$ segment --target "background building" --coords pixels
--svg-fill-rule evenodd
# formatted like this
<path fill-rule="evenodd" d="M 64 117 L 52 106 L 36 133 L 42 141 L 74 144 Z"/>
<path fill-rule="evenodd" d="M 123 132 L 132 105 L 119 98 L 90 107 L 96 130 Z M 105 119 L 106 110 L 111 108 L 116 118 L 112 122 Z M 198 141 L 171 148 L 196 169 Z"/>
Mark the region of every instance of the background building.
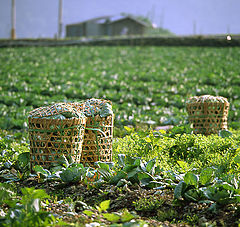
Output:
<path fill-rule="evenodd" d="M 131 16 L 107 16 L 103 17 L 100 17 L 85 21 L 79 23 L 66 25 L 66 37 L 97 36 L 108 36 L 129 35 L 140 35 L 144 34 L 146 30 L 149 26 L 148 24 L 138 19 Z"/>

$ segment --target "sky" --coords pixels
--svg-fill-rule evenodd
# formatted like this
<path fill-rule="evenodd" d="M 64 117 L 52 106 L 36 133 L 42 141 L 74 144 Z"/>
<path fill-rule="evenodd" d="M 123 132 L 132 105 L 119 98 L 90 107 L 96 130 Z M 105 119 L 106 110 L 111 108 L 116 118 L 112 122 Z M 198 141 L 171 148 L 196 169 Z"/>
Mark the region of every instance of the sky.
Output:
<path fill-rule="evenodd" d="M 199 35 L 210 34 L 226 34 L 224 33 L 240 34 L 240 0 L 63 0 L 63 37 L 65 34 L 65 27 L 67 24 L 76 23 L 96 17 L 112 15 L 118 15 L 122 13 L 127 13 L 139 16 L 139 15 L 147 17 L 155 24 L 169 30 L 176 35 L 192 35 L 194 32 Z M 16 0 L 16 32 L 17 38 L 52 38 L 56 35 L 58 28 L 58 0 Z M 11 0 L 0 0 L 0 38 L 9 38 L 11 29 Z"/>

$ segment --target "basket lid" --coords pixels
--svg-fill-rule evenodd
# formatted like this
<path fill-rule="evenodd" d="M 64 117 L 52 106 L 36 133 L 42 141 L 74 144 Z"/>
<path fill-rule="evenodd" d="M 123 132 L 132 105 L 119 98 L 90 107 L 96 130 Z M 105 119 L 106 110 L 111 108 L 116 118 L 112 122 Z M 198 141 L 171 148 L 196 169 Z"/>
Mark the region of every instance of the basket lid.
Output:
<path fill-rule="evenodd" d="M 196 103 L 228 103 L 228 102 L 227 98 L 220 96 L 204 95 L 200 96 L 194 96 L 189 98 L 186 102 L 187 104 Z"/>
<path fill-rule="evenodd" d="M 55 103 L 55 104 L 48 106 L 40 107 L 35 109 L 30 112 L 29 113 L 29 117 L 32 118 L 38 118 L 57 119 L 62 119 L 81 118 L 85 118 L 84 114 L 75 108 L 71 104 L 67 103 Z"/>

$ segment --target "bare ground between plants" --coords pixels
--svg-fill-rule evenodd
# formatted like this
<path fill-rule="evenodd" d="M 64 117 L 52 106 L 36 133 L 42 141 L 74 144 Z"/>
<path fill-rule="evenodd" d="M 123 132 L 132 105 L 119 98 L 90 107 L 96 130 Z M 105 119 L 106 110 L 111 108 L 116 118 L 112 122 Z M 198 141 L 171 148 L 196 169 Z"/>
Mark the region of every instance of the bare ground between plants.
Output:
<path fill-rule="evenodd" d="M 48 204 L 43 203 L 43 208 L 58 216 L 69 223 L 77 223 L 81 226 L 85 226 L 86 223 L 90 223 L 97 220 L 107 225 L 111 223 L 103 219 L 99 219 L 99 215 L 97 209 L 95 209 L 96 205 L 105 200 L 111 200 L 109 212 L 116 212 L 120 210 L 125 209 L 138 215 L 138 219 L 144 220 L 150 226 L 237 226 L 240 222 L 240 204 L 238 204 L 237 208 L 230 205 L 222 208 L 216 213 L 210 212 L 209 209 L 210 205 L 208 204 L 190 203 L 181 205 L 174 203 L 174 194 L 172 190 L 150 190 L 141 188 L 137 185 L 130 186 L 121 188 L 106 184 L 102 185 L 99 187 L 91 187 L 82 183 L 68 184 L 64 184 L 57 182 L 50 182 L 38 183 L 37 179 L 30 178 L 22 182 L 17 182 L 16 185 L 19 191 L 23 187 L 32 187 L 44 189 L 50 195 L 50 199 L 48 199 Z M 154 201 L 151 207 L 148 203 L 145 207 L 135 205 L 144 200 L 147 201 Z M 90 218 L 82 212 L 87 209 L 93 211 L 94 213 Z M 85 207 L 82 202 L 84 202 L 89 207 Z M 156 201 L 161 201 L 161 203 L 157 203 Z"/>

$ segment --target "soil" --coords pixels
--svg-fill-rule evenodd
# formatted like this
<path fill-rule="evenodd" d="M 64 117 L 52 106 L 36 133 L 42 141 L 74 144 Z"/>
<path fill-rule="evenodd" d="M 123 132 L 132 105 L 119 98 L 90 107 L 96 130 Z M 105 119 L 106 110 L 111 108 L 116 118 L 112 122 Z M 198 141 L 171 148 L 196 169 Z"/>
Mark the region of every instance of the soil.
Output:
<path fill-rule="evenodd" d="M 45 210 L 47 210 L 61 218 L 65 221 L 70 222 L 79 223 L 79 226 L 85 226 L 86 223 L 94 222 L 99 215 L 96 206 L 105 200 L 111 200 L 110 207 L 108 212 L 116 212 L 125 209 L 138 215 L 138 219 L 144 220 L 151 226 L 234 226 L 239 226 L 240 220 L 240 204 L 234 206 L 230 205 L 225 207 L 221 207 L 216 213 L 209 211 L 210 204 L 202 203 L 186 203 L 174 201 L 173 191 L 166 189 L 162 191 L 160 190 L 147 189 L 141 188 L 137 185 L 128 186 L 121 188 L 111 185 L 106 184 L 96 187 L 90 184 L 87 185 L 82 183 L 66 184 L 55 182 L 46 182 L 38 183 L 36 179 L 30 178 L 22 182 L 17 182 L 17 187 L 20 193 L 20 188 L 25 187 L 32 187 L 45 189 L 50 196 L 49 202 L 48 204 L 42 203 Z M 85 210 L 91 210 L 94 214 L 90 218 L 82 212 Z M 98 219 L 107 225 L 110 223 L 103 219 Z"/>

